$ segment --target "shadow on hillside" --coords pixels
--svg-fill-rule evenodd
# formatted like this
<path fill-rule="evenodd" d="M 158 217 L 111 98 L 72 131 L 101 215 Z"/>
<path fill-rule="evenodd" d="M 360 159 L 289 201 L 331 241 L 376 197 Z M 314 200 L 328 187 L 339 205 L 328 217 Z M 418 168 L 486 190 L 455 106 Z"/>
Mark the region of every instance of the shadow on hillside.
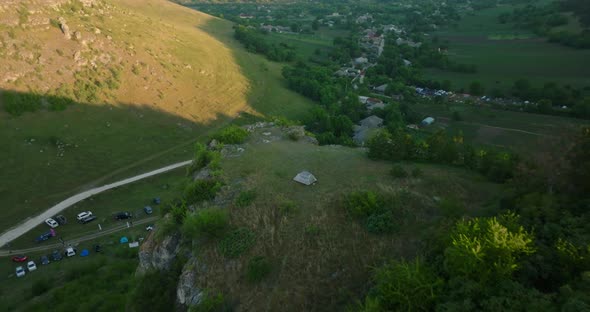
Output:
<path fill-rule="evenodd" d="M 192 144 L 199 138 L 203 138 L 231 120 L 229 116 L 221 115 L 207 123 L 197 123 L 161 110 L 153 106 L 122 103 L 115 105 L 106 104 L 100 105 L 74 102 L 64 97 L 48 96 L 4 90 L 0 90 L 0 141 L 4 147 L 0 149 L 0 178 L 7 183 L 0 183 L 0 195 L 3 199 L 3 207 L 14 207 L 14 209 L 2 209 L 0 216 L 0 228 L 8 228 L 28 215 L 43 211 L 50 204 L 56 203 L 77 192 L 190 158 L 193 152 Z"/>
<path fill-rule="evenodd" d="M 229 21 L 216 18 L 212 18 L 204 24 L 197 27 L 201 30 L 220 41 L 222 44 L 232 51 L 232 55 L 236 63 L 240 68 L 240 73 L 248 79 L 249 90 L 247 96 L 248 105 L 259 114 L 259 116 L 249 115 L 243 115 L 238 121 L 242 123 L 250 123 L 263 117 L 276 116 L 283 116 L 293 120 L 301 120 L 307 113 L 312 106 L 312 101 L 297 93 L 288 89 L 286 81 L 282 78 L 281 69 L 284 64 L 269 61 L 263 56 L 246 51 L 242 45 L 234 37 L 233 23 Z"/>

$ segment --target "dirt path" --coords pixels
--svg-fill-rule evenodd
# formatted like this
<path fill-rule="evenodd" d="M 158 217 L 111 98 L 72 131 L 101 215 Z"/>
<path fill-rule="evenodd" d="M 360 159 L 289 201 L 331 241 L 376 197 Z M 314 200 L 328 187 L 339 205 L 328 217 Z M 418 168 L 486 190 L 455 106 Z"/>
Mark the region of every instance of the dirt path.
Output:
<path fill-rule="evenodd" d="M 48 245 L 44 245 L 25 249 L 15 250 L 0 250 L 0 257 L 4 257 L 21 254 L 25 254 L 33 252 L 49 250 L 62 249 L 65 244 L 70 244 L 74 246 L 82 242 L 90 240 L 117 232 L 126 229 L 127 227 L 126 223 L 107 229 L 102 231 L 65 241 L 64 244 L 58 243 Z M 160 217 L 155 216 L 139 220 L 134 222 L 134 226 L 140 225 L 156 221 Z"/>
<path fill-rule="evenodd" d="M 155 170 L 126 179 L 82 192 L 68 198 L 48 209 L 39 215 L 28 219 L 16 226 L 0 235 L 0 246 L 4 246 L 9 242 L 15 239 L 42 223 L 48 218 L 52 217 L 67 208 L 87 198 L 100 193 L 120 186 L 128 184 L 163 173 L 192 164 L 192 160 L 186 161 L 174 164 Z"/>

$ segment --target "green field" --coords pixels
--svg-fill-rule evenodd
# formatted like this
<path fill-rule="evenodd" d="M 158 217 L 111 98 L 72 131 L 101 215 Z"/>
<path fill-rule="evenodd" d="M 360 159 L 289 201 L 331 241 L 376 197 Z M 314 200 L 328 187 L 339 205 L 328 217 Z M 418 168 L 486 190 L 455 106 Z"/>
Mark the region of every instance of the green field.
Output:
<path fill-rule="evenodd" d="M 430 102 L 415 103 L 412 108 L 423 116 L 431 116 L 438 120 L 433 126 L 426 128 L 428 132 L 442 128 L 447 130 L 450 134 L 455 135 L 462 133 L 466 141 L 476 145 L 485 145 L 508 149 L 524 155 L 530 155 L 542 151 L 550 145 L 548 142 L 556 143 L 563 136 L 576 132 L 579 127 L 590 123 L 585 120 L 547 115 L 493 109 L 488 107 L 476 106 L 463 103 L 452 103 L 447 106 Z M 458 112 L 462 121 L 452 121 L 453 112 Z"/>
<path fill-rule="evenodd" d="M 425 77 L 441 81 L 447 79 L 451 81 L 454 89 L 467 88 L 472 81 L 481 81 L 487 90 L 496 89 L 504 91 L 508 90 L 516 80 L 523 78 L 528 79 L 537 86 L 550 82 L 579 87 L 590 87 L 590 67 L 581 65 L 587 63 L 590 58 L 590 50 L 578 50 L 551 43 L 525 30 L 514 29 L 510 24 L 501 24 L 496 20 L 499 13 L 512 11 L 513 7 L 509 6 L 480 11 L 465 17 L 455 26 L 442 29 L 432 34 L 449 43 L 448 54 L 451 60 L 461 63 L 477 65 L 478 73 L 471 74 L 455 73 L 433 69 L 425 71 Z"/>
<path fill-rule="evenodd" d="M 298 56 L 302 56 L 302 60 L 307 60 L 312 57 L 323 60 L 327 60 L 327 54 L 333 47 L 333 40 L 337 37 L 344 37 L 348 35 L 348 31 L 340 30 L 335 30 L 323 27 L 312 35 L 306 34 L 287 34 L 273 33 L 268 36 L 268 41 L 275 44 L 283 43 L 287 44 L 295 48 Z M 316 55 L 316 50 L 322 51 L 320 55 Z"/>

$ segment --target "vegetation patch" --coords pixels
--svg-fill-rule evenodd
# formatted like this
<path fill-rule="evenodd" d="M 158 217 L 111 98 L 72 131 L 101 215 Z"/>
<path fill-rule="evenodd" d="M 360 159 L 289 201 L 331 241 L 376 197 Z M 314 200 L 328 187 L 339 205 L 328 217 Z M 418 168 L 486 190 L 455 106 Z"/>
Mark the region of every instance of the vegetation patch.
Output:
<path fill-rule="evenodd" d="M 235 230 L 228 233 L 222 240 L 219 244 L 219 250 L 225 257 L 230 258 L 236 258 L 255 245 L 256 237 L 255 233 L 247 228 L 240 228 Z"/>
<path fill-rule="evenodd" d="M 222 187 L 222 182 L 215 180 L 196 180 L 187 184 L 184 191 L 184 197 L 188 204 L 193 204 L 214 199 L 217 193 Z"/>
<path fill-rule="evenodd" d="M 246 207 L 253 203 L 257 196 L 257 194 L 255 190 L 247 190 L 249 191 L 244 191 L 240 192 L 240 193 L 236 199 L 235 204 L 236 206 L 241 207 Z"/>
<path fill-rule="evenodd" d="M 258 256 L 251 259 L 248 264 L 246 275 L 247 280 L 252 283 L 256 283 L 261 281 L 265 278 L 271 273 L 272 267 L 270 262 L 263 256 Z"/>
<path fill-rule="evenodd" d="M 232 125 L 220 131 L 220 132 L 213 136 L 213 138 L 224 144 L 240 144 L 244 142 L 249 135 L 249 132 L 245 129 L 235 125 Z"/>
<path fill-rule="evenodd" d="M 185 220 L 182 226 L 182 232 L 184 236 L 188 238 L 211 237 L 221 237 L 226 230 L 229 224 L 229 219 L 227 211 L 217 208 L 203 208 L 205 209 L 200 209 L 196 212 L 189 215 Z"/>

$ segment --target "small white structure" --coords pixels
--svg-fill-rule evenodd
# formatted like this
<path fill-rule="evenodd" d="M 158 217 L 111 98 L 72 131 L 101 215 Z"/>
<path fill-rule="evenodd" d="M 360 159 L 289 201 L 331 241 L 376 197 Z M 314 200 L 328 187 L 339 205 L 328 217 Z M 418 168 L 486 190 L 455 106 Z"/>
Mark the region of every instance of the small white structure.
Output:
<path fill-rule="evenodd" d="M 293 180 L 297 182 L 301 183 L 305 185 L 310 185 L 316 182 L 317 180 L 315 176 L 309 172 L 307 171 L 302 171 L 295 176 Z"/>
<path fill-rule="evenodd" d="M 430 124 L 434 123 L 435 119 L 432 117 L 428 117 L 424 119 L 421 123 L 421 125 L 425 126 L 432 125 Z"/>
<path fill-rule="evenodd" d="M 364 57 L 359 57 L 355 59 L 354 62 L 357 65 L 366 64 L 368 61 L 368 59 Z"/>

